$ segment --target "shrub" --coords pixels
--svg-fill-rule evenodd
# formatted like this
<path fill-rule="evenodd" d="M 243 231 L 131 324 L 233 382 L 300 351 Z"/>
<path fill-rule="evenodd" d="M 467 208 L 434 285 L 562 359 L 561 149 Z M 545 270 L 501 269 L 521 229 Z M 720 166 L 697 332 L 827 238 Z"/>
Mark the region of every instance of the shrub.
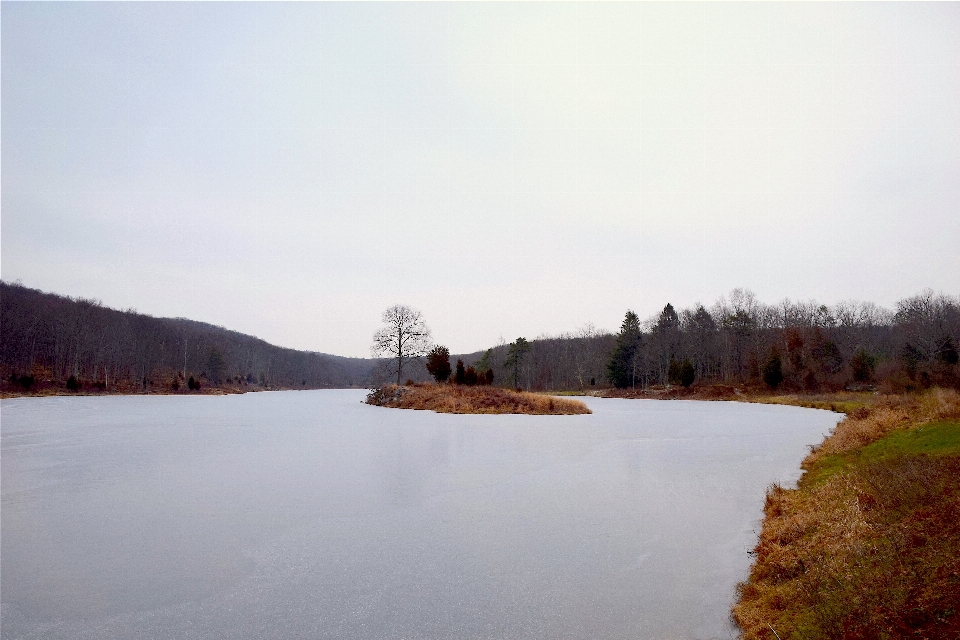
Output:
<path fill-rule="evenodd" d="M 475 368 L 471 365 L 466 368 L 464 375 L 464 383 L 469 386 L 477 385 L 480 381 L 479 376 Z"/>
<path fill-rule="evenodd" d="M 851 367 L 854 380 L 858 382 L 866 382 L 872 377 L 875 367 L 875 359 L 863 349 L 860 349 L 855 355 L 851 361 Z"/>
<path fill-rule="evenodd" d="M 188 380 L 188 390 L 199 390 L 201 387 L 200 382 L 192 376 Z"/>
<path fill-rule="evenodd" d="M 82 385 L 80 381 L 72 374 L 68 379 L 66 383 L 66 388 L 71 391 L 79 391 Z"/>
<path fill-rule="evenodd" d="M 826 339 L 818 335 L 818 340 L 812 350 L 812 356 L 819 364 L 822 371 L 826 373 L 837 373 L 842 369 L 843 363 L 843 357 L 837 345 L 832 340 Z"/>
<path fill-rule="evenodd" d="M 918 348 L 908 342 L 901 350 L 900 358 L 908 375 L 912 379 L 916 376 L 918 364 L 925 359 L 923 354 Z"/>
<path fill-rule="evenodd" d="M 772 348 L 770 356 L 764 365 L 762 373 L 764 383 L 774 390 L 783 382 L 784 377 L 782 371 L 782 363 L 779 353 L 776 348 Z"/>
<path fill-rule="evenodd" d="M 464 366 L 462 359 L 458 359 L 454 376 L 454 383 L 458 385 L 464 385 L 466 382 L 466 374 Z"/>
<path fill-rule="evenodd" d="M 10 376 L 9 381 L 12 384 L 18 384 L 27 390 L 33 385 L 35 381 L 33 376 L 21 376 L 16 373 L 12 373 Z"/>
<path fill-rule="evenodd" d="M 443 346 L 437 345 L 428 353 L 427 358 L 426 367 L 428 371 L 434 378 L 439 383 L 446 381 L 449 377 L 451 373 L 451 368 L 449 358 L 449 350 Z"/>
<path fill-rule="evenodd" d="M 680 371 L 681 363 L 671 358 L 668 369 L 668 383 L 674 385 L 679 385 L 681 381 Z"/>
<path fill-rule="evenodd" d="M 960 359 L 957 349 L 953 342 L 952 338 L 949 336 L 938 346 L 937 357 L 944 363 L 950 365 L 956 365 Z"/>

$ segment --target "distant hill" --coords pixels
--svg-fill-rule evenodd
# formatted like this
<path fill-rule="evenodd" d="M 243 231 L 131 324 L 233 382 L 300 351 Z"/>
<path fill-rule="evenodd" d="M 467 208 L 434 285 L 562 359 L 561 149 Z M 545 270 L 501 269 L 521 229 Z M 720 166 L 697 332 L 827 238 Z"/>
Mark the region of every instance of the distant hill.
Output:
<path fill-rule="evenodd" d="M 48 293 L 0 281 L 0 373 L 8 384 L 12 377 L 33 377 L 38 385 L 64 382 L 72 377 L 86 388 L 113 390 L 169 389 L 172 384 L 184 387 L 191 376 L 205 386 L 273 388 L 345 388 L 366 386 L 377 361 L 372 359 L 350 358 L 278 347 L 255 337 L 202 322 L 179 318 L 158 318 L 132 311 L 120 311 L 102 306 L 100 302 Z"/>

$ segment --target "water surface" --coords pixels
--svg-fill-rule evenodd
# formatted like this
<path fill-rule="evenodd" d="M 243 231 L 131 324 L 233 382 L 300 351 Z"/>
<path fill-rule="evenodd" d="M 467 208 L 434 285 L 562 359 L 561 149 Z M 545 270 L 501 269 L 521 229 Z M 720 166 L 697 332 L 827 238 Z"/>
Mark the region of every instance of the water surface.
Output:
<path fill-rule="evenodd" d="M 459 416 L 369 407 L 360 391 L 309 391 L 197 397 L 167 396 L 23 398 L 2 402 L 2 510 L 0 514 L 0 632 L 4 638 L 585 638 L 725 638 L 735 635 L 727 620 L 735 585 L 748 571 L 766 485 L 796 480 L 803 455 L 837 422 L 837 414 L 790 407 L 711 402 L 586 399 L 593 416 Z"/>

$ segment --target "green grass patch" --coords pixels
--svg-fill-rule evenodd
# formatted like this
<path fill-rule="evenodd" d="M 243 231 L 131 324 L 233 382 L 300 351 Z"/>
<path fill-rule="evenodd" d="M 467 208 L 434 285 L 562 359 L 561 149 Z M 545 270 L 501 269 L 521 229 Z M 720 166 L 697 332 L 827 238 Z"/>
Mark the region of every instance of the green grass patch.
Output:
<path fill-rule="evenodd" d="M 859 465 L 896 458 L 924 454 L 932 456 L 947 455 L 960 455 L 960 421 L 941 421 L 914 428 L 894 432 L 854 452 L 825 456 L 809 469 L 804 481 L 816 484 L 821 482 L 850 465 Z"/>
<path fill-rule="evenodd" d="M 818 399 L 801 396 L 775 396 L 762 399 L 762 402 L 770 404 L 778 404 L 826 410 L 841 413 L 848 414 L 860 408 L 871 406 L 870 397 L 863 400 L 852 399 L 848 400 L 839 400 L 835 399 L 825 400 Z"/>

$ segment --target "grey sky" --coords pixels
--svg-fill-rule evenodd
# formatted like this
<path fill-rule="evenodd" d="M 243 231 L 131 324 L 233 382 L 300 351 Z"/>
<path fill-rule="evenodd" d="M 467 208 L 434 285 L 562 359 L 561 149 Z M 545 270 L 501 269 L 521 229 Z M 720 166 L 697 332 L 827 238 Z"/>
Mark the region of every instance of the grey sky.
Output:
<path fill-rule="evenodd" d="M 647 317 L 663 306 L 711 302 L 734 287 L 751 287 L 761 299 L 871 300 L 887 306 L 926 287 L 957 293 L 960 263 L 960 3 L 390 4 L 2 3 L 2 277 L 41 289 L 101 299 L 107 305 L 212 322 L 288 346 L 365 357 L 383 309 L 399 301 L 421 309 L 436 339 L 456 352 L 480 349 L 504 339 L 573 330 L 587 321 L 614 330 L 628 307 Z"/>

